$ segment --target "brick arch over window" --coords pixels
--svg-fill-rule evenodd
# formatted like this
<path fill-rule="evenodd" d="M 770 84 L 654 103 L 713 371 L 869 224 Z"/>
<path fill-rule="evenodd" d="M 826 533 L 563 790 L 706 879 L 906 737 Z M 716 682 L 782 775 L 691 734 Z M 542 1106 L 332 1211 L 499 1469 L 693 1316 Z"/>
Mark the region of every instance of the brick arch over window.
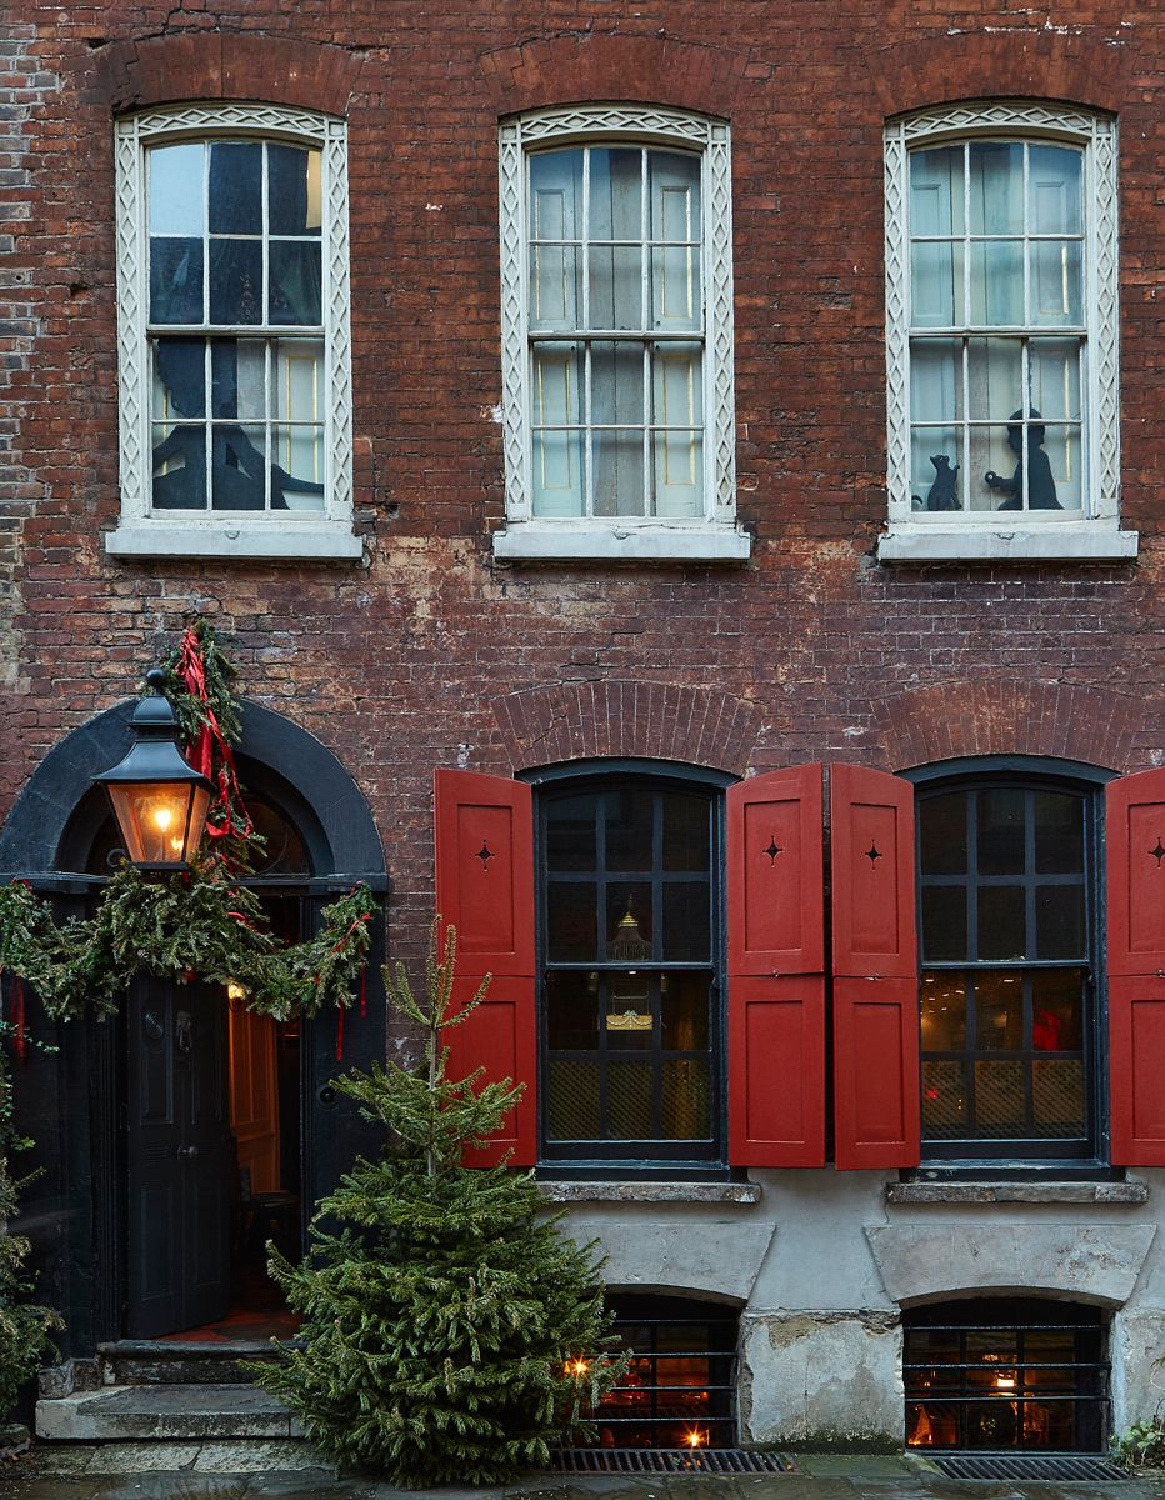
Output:
<path fill-rule="evenodd" d="M 708 766 L 742 776 L 761 725 L 755 706 L 721 691 L 631 680 L 557 685 L 516 692 L 495 700 L 493 708 L 507 759 L 515 770 L 576 759 L 606 757 L 638 757 Z"/>
<path fill-rule="evenodd" d="M 727 117 L 731 114 L 738 87 L 746 74 L 749 54 L 729 48 L 658 37 L 636 37 L 588 32 L 533 40 L 482 54 L 482 71 L 499 115 L 578 101 L 610 100 L 659 104 Z"/>
<path fill-rule="evenodd" d="M 954 36 L 943 35 L 866 51 L 865 62 L 884 114 L 890 116 L 961 99 L 1045 99 L 1070 102 L 1116 113 L 1127 96 L 1129 80 L 1138 60 L 1134 44 L 1110 45 L 1103 40 L 1016 28 L 988 35 L 978 32 Z"/>
<path fill-rule="evenodd" d="M 104 48 L 94 66 L 88 93 L 115 113 L 188 100 L 218 100 L 261 101 L 305 108 L 345 117 L 364 61 L 341 48 L 277 36 L 198 34 L 119 42 Z"/>
<path fill-rule="evenodd" d="M 897 770 L 954 758 L 1018 754 L 1059 758 L 1126 771 L 1149 765 L 1149 747 L 1160 738 L 1153 732 L 1160 715 L 1147 714 L 1144 702 L 1104 690 L 1056 683 L 1026 684 L 1002 681 L 963 680 L 908 690 L 876 705 L 876 734 L 880 743 L 882 763 Z"/>

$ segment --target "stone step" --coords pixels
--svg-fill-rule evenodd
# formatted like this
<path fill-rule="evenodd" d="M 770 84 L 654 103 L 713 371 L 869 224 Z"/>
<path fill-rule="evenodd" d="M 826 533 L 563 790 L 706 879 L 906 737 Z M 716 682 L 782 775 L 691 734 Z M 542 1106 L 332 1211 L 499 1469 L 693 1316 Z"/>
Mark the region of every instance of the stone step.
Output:
<path fill-rule="evenodd" d="M 247 1385 L 255 1378 L 248 1366 L 254 1362 L 268 1362 L 278 1357 L 269 1342 L 178 1343 L 163 1340 L 120 1341 L 98 1345 L 101 1384 L 106 1385 L 179 1384 Z"/>
<path fill-rule="evenodd" d="M 160 1384 L 112 1386 L 53 1399 L 41 1399 L 36 1405 L 36 1435 L 48 1441 L 95 1442 L 176 1440 L 197 1441 L 240 1438 L 301 1438 L 302 1426 L 283 1403 L 253 1384 Z"/>

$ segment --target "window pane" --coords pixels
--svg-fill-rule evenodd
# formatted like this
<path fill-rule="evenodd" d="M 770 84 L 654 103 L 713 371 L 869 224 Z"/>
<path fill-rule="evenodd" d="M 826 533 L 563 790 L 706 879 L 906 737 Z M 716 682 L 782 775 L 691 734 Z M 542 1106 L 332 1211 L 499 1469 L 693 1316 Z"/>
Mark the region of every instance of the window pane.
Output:
<path fill-rule="evenodd" d="M 271 500 L 272 508 L 299 511 L 323 512 L 324 507 L 324 446 L 322 425 L 273 426 L 274 457 Z"/>
<path fill-rule="evenodd" d="M 1083 872 L 1083 802 L 1079 797 L 1053 792 L 1039 791 L 1034 794 L 1035 840 L 1035 871 L 1047 874 L 1074 874 Z"/>
<path fill-rule="evenodd" d="M 1086 1132 L 1083 1066 L 1081 1060 L 1065 1059 L 1035 1059 L 1032 1065 L 1033 1135 L 1044 1139 L 1081 1137 Z"/>
<path fill-rule="evenodd" d="M 266 441 L 263 427 L 213 424 L 211 431 L 212 457 L 211 490 L 213 508 L 217 510 L 240 511 L 264 510 L 266 506 Z"/>
<path fill-rule="evenodd" d="M 272 408 L 275 417 L 298 423 L 322 423 L 324 415 L 323 390 L 322 386 L 324 349 L 322 341 L 285 339 L 273 344 L 273 360 L 275 375 Z"/>
<path fill-rule="evenodd" d="M 924 1060 L 922 1064 L 922 1135 L 927 1140 L 958 1139 L 966 1134 L 967 1122 L 967 1098 L 962 1063 Z"/>
<path fill-rule="evenodd" d="M 592 469 L 594 492 L 594 514 L 600 516 L 641 516 L 645 515 L 643 429 L 613 428 L 595 432 L 592 439 Z"/>
<path fill-rule="evenodd" d="M 1024 1094 L 1024 1067 L 1020 1061 L 997 1062 L 977 1061 L 975 1065 L 975 1121 L 977 1134 L 988 1139 L 1019 1138 L 1026 1136 Z"/>
<path fill-rule="evenodd" d="M 178 417 L 199 418 L 205 416 L 205 341 L 201 338 L 156 339 L 153 344 L 152 413 L 155 419 L 165 421 Z"/>
<path fill-rule="evenodd" d="M 1032 490 L 1032 507 L 1037 508 L 1080 510 L 1082 503 L 1082 476 L 1081 431 L 1078 425 L 1050 425 L 1046 426 L 1042 452 L 1047 459 L 1046 478 L 1042 495 L 1045 503 L 1041 505 L 1034 483 Z M 1034 473 L 1036 462 L 1033 458 L 1032 467 Z"/>
<path fill-rule="evenodd" d="M 552 870 L 594 870 L 597 857 L 595 826 L 596 798 L 590 795 L 555 800 L 551 805 L 546 818 L 545 856 L 547 867 Z"/>
<path fill-rule="evenodd" d="M 925 875 L 965 874 L 967 868 L 967 799 L 962 792 L 924 798 L 919 805 L 920 874 Z"/>
<path fill-rule="evenodd" d="M 710 804 L 706 798 L 678 792 L 665 792 L 662 798 L 662 852 L 663 868 L 668 871 L 706 871 L 710 865 Z"/>
<path fill-rule="evenodd" d="M 646 1061 L 614 1061 L 609 1065 L 607 1077 L 607 1134 L 610 1138 L 626 1140 L 641 1140 L 653 1138 L 653 1065 Z"/>
<path fill-rule="evenodd" d="M 583 441 L 581 432 L 560 429 L 581 423 L 581 394 L 583 387 L 583 353 L 581 347 L 573 344 L 538 345 L 533 352 L 533 426 L 534 510 L 536 514 L 576 516 L 583 514 Z"/>
<path fill-rule="evenodd" d="M 667 1051 L 685 1050 L 700 1051 L 709 1047 L 709 982 L 706 974 L 675 973 L 660 975 L 661 1046 Z"/>
<path fill-rule="evenodd" d="M 970 231 L 972 235 L 1018 235 L 1024 232 L 1023 178 L 1024 147 L 1022 143 L 990 142 L 970 142 L 969 151 L 970 175 Z"/>
<path fill-rule="evenodd" d="M 962 470 L 963 442 L 961 429 L 914 426 L 911 435 L 911 495 L 912 509 L 929 514 L 940 514 L 963 509 L 964 485 Z"/>
<path fill-rule="evenodd" d="M 1018 339 L 988 338 L 972 338 L 967 341 L 968 355 L 968 389 L 970 416 L 975 420 L 1008 421 L 1019 406 L 1022 387 L 1022 342 Z"/>
<path fill-rule="evenodd" d="M 699 241 L 701 237 L 701 160 L 696 154 L 655 150 L 648 152 L 648 170 L 651 195 L 651 238 L 657 242 L 678 243 Z"/>
<path fill-rule="evenodd" d="M 205 509 L 207 504 L 206 488 L 205 429 L 202 425 L 184 426 L 155 422 L 152 427 L 152 504 L 154 508 L 164 510 Z"/>
<path fill-rule="evenodd" d="M 589 250 L 589 316 L 587 326 L 593 329 L 640 330 L 645 327 L 642 275 L 643 257 L 641 247 L 592 245 Z"/>
<path fill-rule="evenodd" d="M 706 881 L 674 881 L 665 885 L 663 891 L 663 936 L 660 958 L 671 961 L 702 961 L 710 959 L 710 884 Z"/>
<path fill-rule="evenodd" d="M 205 207 L 203 189 L 204 146 L 199 142 L 152 148 L 148 153 L 149 171 L 149 229 L 152 236 L 169 236 L 201 238 L 205 229 Z"/>
<path fill-rule="evenodd" d="M 707 1062 L 702 1058 L 665 1060 L 662 1065 L 661 1092 L 661 1138 L 668 1140 L 695 1140 L 708 1138 L 710 1134 L 709 1077 Z"/>
<path fill-rule="evenodd" d="M 598 1061 L 567 1059 L 551 1059 L 547 1067 L 546 1132 L 550 1140 L 592 1140 L 600 1138 L 600 1072 Z"/>
<path fill-rule="evenodd" d="M 591 147 L 590 152 L 590 198 L 589 237 L 594 240 L 642 240 L 642 153 L 640 148 L 609 148 Z"/>
<path fill-rule="evenodd" d="M 270 298 L 269 321 L 274 324 L 318 325 L 322 322 L 320 244 L 290 241 L 270 243 Z"/>
<path fill-rule="evenodd" d="M 1079 421 L 1081 413 L 1080 382 L 1080 343 L 1076 340 L 1046 339 L 1032 339 L 1029 344 L 1029 363 L 1031 390 L 1030 405 L 1035 407 L 1046 421 L 1059 420 Z"/>
<path fill-rule="evenodd" d="M 963 298 L 964 254 L 962 242 L 919 242 L 911 244 L 911 326 L 918 328 L 933 327 L 948 327 L 963 323 Z"/>
<path fill-rule="evenodd" d="M 210 177 L 209 194 L 211 234 L 256 235 L 262 232 L 261 186 L 262 178 L 262 146 L 257 143 L 212 143 L 210 147 Z"/>
<path fill-rule="evenodd" d="M 1032 1048 L 1038 1051 L 1064 1051 L 1079 1050 L 1083 1043 L 1082 1015 L 1083 1003 L 1081 970 L 1034 972 L 1031 977 L 1032 997 Z"/>
<path fill-rule="evenodd" d="M 263 261 L 261 240 L 212 240 L 210 246 L 210 318 L 213 323 L 229 325 L 260 323 L 263 318 Z"/>
<path fill-rule="evenodd" d="M 321 154 L 318 150 L 269 143 L 268 148 L 269 230 L 272 235 L 319 235 L 321 228 Z"/>
<path fill-rule="evenodd" d="M 547 1045 L 552 1050 L 595 1050 L 599 1043 L 599 975 L 593 971 L 556 971 L 546 975 Z"/>
<path fill-rule="evenodd" d="M 1024 1030 L 1023 977 L 1017 973 L 979 974 L 975 981 L 976 1046 L 979 1051 L 1018 1051 L 1024 1047 Z"/>
<path fill-rule="evenodd" d="M 977 798 L 977 866 L 980 875 L 1023 874 L 1025 869 L 1025 793 L 1020 789 L 1005 788 L 979 791 Z"/>
<path fill-rule="evenodd" d="M 604 815 L 607 868 L 613 871 L 651 872 L 654 863 L 653 850 L 656 798 L 652 792 L 628 788 L 607 795 L 604 799 Z"/>
<path fill-rule="evenodd" d="M 1029 247 L 1030 257 L 1031 323 L 1036 326 L 1079 325 L 1083 322 L 1082 303 L 1082 247 L 1079 241 L 1051 241 L 1037 241 Z"/>
<path fill-rule="evenodd" d="M 960 145 L 912 152 L 910 158 L 910 227 L 913 236 L 957 236 L 964 232 L 964 147 Z"/>
<path fill-rule="evenodd" d="M 1085 957 L 1085 908 L 1083 887 L 1079 885 L 1038 885 L 1036 889 L 1036 954 L 1042 959 L 1072 959 Z"/>
<path fill-rule="evenodd" d="M 967 896 L 963 886 L 924 886 L 921 896 L 922 916 L 922 944 L 924 961 L 930 962 L 959 960 L 967 957 Z"/>
<path fill-rule="evenodd" d="M 1015 326 L 1024 324 L 1024 258 L 1022 241 L 990 240 L 972 243 L 970 250 L 970 320 L 972 325 Z"/>
<path fill-rule="evenodd" d="M 931 974 L 923 973 L 920 991 L 921 1027 L 921 1045 L 924 1052 L 960 1051 L 966 1046 L 966 974 Z"/>
<path fill-rule="evenodd" d="M 648 959 L 652 954 L 652 889 L 650 884 L 630 881 L 612 881 L 607 888 L 606 956 L 609 961 L 632 963 Z"/>
<path fill-rule="evenodd" d="M 598 955 L 595 919 L 597 894 L 594 882 L 566 882 L 550 880 L 547 887 L 547 957 L 552 962 L 594 960 Z"/>
<path fill-rule="evenodd" d="M 1081 176 L 1082 154 L 1079 150 L 1033 143 L 1029 147 L 1029 232 L 1038 235 L 1077 235 L 1082 233 L 1081 196 Z"/>
<path fill-rule="evenodd" d="M 1005 886 L 980 886 L 977 892 L 978 914 L 978 952 L 976 956 L 980 959 L 1018 959 L 1026 956 L 1025 888 L 1021 885 Z"/>
<path fill-rule="evenodd" d="M 530 327 L 535 330 L 562 330 L 578 328 L 581 324 L 581 256 L 577 246 L 570 245 L 533 243 L 530 248 L 530 284 L 531 288 Z"/>
<path fill-rule="evenodd" d="M 152 238 L 150 242 L 150 321 L 156 324 L 203 324 L 203 245 L 201 240 Z"/>
<path fill-rule="evenodd" d="M 263 420 L 266 415 L 266 343 L 261 340 L 216 339 L 211 341 L 211 413 L 214 418 Z"/>

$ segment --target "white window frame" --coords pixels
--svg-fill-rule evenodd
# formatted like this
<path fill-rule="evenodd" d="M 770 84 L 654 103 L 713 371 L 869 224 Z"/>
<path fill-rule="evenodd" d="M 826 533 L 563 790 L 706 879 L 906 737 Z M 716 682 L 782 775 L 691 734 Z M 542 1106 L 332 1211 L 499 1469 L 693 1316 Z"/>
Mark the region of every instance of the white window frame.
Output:
<path fill-rule="evenodd" d="M 116 121 L 115 143 L 121 516 L 119 526 L 105 537 L 106 552 L 115 556 L 359 558 L 363 546 L 352 530 L 352 448 L 349 235 L 346 124 L 341 120 L 289 107 L 224 103 L 191 105 L 136 114 Z M 156 143 L 246 137 L 312 146 L 322 151 L 322 247 L 324 358 L 327 398 L 324 405 L 325 492 L 323 512 L 154 512 L 151 507 L 150 367 L 147 328 L 149 294 L 146 153 Z"/>
<path fill-rule="evenodd" d="M 956 560 L 1129 558 L 1137 555 L 1138 533 L 1119 529 L 1120 452 L 1119 359 L 1118 134 L 1116 119 L 1049 105 L 1002 102 L 936 108 L 892 121 L 885 131 L 885 224 L 888 504 L 889 528 L 879 542 L 878 559 L 889 562 Z M 1085 480 L 1083 512 L 947 512 L 923 519 L 912 513 L 910 469 L 910 333 L 911 325 L 909 156 L 921 144 L 955 143 L 979 137 L 1060 141 L 1082 147 L 1085 224 L 1084 298 L 1086 327 L 1083 368 Z"/>
<path fill-rule="evenodd" d="M 495 557 L 515 560 L 545 558 L 742 560 L 749 556 L 751 537 L 736 524 L 734 373 L 730 134 L 726 123 L 670 109 L 620 104 L 572 107 L 540 112 L 503 123 L 500 133 L 501 294 L 503 400 L 507 525 L 492 536 Z M 704 254 L 704 515 L 690 518 L 638 517 L 539 518 L 532 513 L 531 432 L 531 360 L 528 333 L 527 175 L 530 150 L 547 145 L 585 145 L 605 142 L 683 148 L 701 154 Z"/>

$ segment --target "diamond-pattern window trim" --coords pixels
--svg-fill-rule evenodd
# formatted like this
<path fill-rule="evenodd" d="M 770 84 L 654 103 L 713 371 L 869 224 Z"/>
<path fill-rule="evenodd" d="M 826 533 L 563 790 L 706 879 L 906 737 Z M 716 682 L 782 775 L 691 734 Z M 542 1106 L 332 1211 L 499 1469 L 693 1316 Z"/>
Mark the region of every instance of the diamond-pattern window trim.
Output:
<path fill-rule="evenodd" d="M 612 104 L 579 106 L 544 111 L 504 122 L 499 133 L 499 180 L 501 259 L 502 382 L 507 521 L 519 522 L 531 519 L 529 360 L 527 346 L 527 286 L 525 160 L 529 146 L 609 139 L 700 147 L 704 162 L 707 315 L 706 320 L 706 449 L 710 461 L 704 522 L 731 525 L 735 522 L 735 424 L 730 131 L 725 123 L 669 109 Z M 648 519 L 647 526 L 665 524 Z"/>
<path fill-rule="evenodd" d="M 321 148 L 327 211 L 322 228 L 322 263 L 326 280 L 323 304 L 327 388 L 325 443 L 327 465 L 325 521 L 351 526 L 353 445 L 350 312 L 350 254 L 346 124 L 343 120 L 282 106 L 226 103 L 192 104 L 122 117 L 115 125 L 115 185 L 118 311 L 119 418 L 122 525 L 150 519 L 154 524 L 187 523 L 190 517 L 181 511 L 154 518 L 150 509 L 149 354 L 147 335 L 146 148 L 160 140 L 186 137 L 198 140 L 241 133 L 261 138 L 292 140 Z M 236 529 L 255 521 L 245 513 L 221 512 L 207 518 Z M 258 524 L 281 524 L 265 516 Z"/>
<path fill-rule="evenodd" d="M 910 487 L 908 172 L 910 149 L 924 143 L 986 135 L 1070 141 L 1085 148 L 1086 286 L 1086 439 L 1089 458 L 1086 475 L 1085 518 L 1115 522 L 1119 513 L 1119 381 L 1118 128 L 1115 118 L 1039 103 L 1001 102 L 934 108 L 890 122 L 885 133 L 885 235 L 887 407 L 887 474 L 890 523 L 912 521 Z M 995 513 L 985 512 L 975 520 L 990 524 Z"/>

